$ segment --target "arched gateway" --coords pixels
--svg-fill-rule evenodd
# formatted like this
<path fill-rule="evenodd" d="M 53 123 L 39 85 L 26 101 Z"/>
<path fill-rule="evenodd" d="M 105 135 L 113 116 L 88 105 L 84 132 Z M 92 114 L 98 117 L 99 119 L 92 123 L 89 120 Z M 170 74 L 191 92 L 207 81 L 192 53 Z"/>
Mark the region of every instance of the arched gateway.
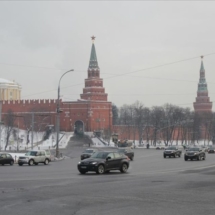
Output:
<path fill-rule="evenodd" d="M 83 121 L 79 120 L 75 122 L 74 132 L 77 134 L 83 134 L 84 132 L 84 125 Z"/>

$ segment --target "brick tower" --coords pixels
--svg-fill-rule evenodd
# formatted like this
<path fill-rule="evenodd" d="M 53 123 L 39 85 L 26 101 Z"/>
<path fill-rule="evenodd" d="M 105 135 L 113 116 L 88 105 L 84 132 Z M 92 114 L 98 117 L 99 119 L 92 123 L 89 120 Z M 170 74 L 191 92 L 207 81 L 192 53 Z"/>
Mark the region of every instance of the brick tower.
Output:
<path fill-rule="evenodd" d="M 210 98 L 208 96 L 208 92 L 207 85 L 205 77 L 205 71 L 203 61 L 203 56 L 201 56 L 202 62 L 201 60 L 200 76 L 198 85 L 198 89 L 197 93 L 196 102 L 193 103 L 194 108 L 195 112 L 203 113 L 204 112 L 211 112 L 212 110 L 212 102 L 210 102 Z"/>
<path fill-rule="evenodd" d="M 88 70 L 88 77 L 89 78 L 85 79 L 85 87 L 83 90 L 83 94 L 79 95 L 81 96 L 81 99 L 95 101 L 107 101 L 107 95 L 103 86 L 103 81 L 100 77 L 100 69 L 98 65 L 95 47 L 94 42 L 95 38 L 96 37 L 92 36 L 92 45 L 90 59 Z"/>

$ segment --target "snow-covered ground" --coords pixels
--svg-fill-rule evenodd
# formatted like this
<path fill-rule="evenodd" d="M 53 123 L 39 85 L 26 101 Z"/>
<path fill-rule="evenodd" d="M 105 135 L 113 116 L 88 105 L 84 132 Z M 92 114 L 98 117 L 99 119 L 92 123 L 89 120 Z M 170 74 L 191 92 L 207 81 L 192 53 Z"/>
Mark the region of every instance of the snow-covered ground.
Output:
<path fill-rule="evenodd" d="M 34 132 L 33 135 L 33 143 L 32 140 L 32 133 L 30 132 L 28 139 L 27 136 L 27 131 L 23 130 L 20 129 L 15 135 L 13 134 L 10 135 L 8 146 L 7 145 L 6 151 L 22 151 L 31 149 L 31 148 L 39 150 L 40 149 L 54 149 L 56 146 L 56 134 L 55 132 L 51 133 L 48 139 L 44 141 L 43 142 L 44 132 Z M 73 132 L 63 132 L 59 134 L 59 148 L 64 148 L 66 147 L 69 140 L 73 135 Z M 5 150 L 6 140 L 6 129 L 2 126 L 1 138 L 0 145 L 0 151 L 4 151 Z M 29 140 L 27 144 L 27 139 Z"/>
<path fill-rule="evenodd" d="M 34 132 L 33 135 L 33 143 L 31 143 L 32 137 L 32 135 L 30 131 L 29 138 L 27 138 L 27 132 L 24 130 L 18 130 L 15 135 L 11 134 L 9 141 L 9 143 L 6 150 L 9 151 L 23 151 L 30 150 L 32 147 L 34 150 L 47 149 L 55 149 L 56 147 L 56 134 L 55 132 L 51 133 L 48 139 L 44 141 L 43 142 L 44 132 Z M 93 143 L 93 147 L 114 147 L 115 143 L 110 139 L 110 141 L 107 141 L 101 138 L 98 138 L 94 136 L 93 132 L 85 132 L 85 135 L 87 135 L 91 138 Z M 73 135 L 73 132 L 61 132 L 59 135 L 59 148 L 66 148 L 68 142 Z M 6 130 L 3 125 L 2 127 L 1 138 L 0 151 L 4 151 L 5 147 L 6 137 Z M 147 142 L 143 141 L 140 145 L 138 140 L 136 140 L 133 144 L 134 147 L 139 148 L 146 148 Z M 195 143 L 196 146 L 200 146 L 205 145 L 205 146 L 212 145 L 212 142 L 210 142 L 202 140 L 200 141 Z M 152 145 L 150 140 L 150 148 L 154 148 L 158 146 L 162 147 L 166 147 L 165 146 L 164 142 L 158 143 L 154 146 Z M 167 145 L 177 145 L 177 141 L 173 141 Z M 178 146 L 182 148 L 182 144 L 180 140 L 179 142 L 178 140 Z M 188 145 L 195 145 L 189 141 Z M 27 139 L 29 139 L 29 143 L 27 143 Z"/>

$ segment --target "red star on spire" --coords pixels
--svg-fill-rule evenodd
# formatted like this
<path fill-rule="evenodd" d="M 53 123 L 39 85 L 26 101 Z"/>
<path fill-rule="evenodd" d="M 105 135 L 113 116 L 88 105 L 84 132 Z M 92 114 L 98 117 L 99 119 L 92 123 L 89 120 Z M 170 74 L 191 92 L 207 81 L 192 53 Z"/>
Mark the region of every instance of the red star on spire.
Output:
<path fill-rule="evenodd" d="M 93 42 L 94 42 L 94 41 L 96 37 L 94 36 L 91 37 L 91 38 Z"/>

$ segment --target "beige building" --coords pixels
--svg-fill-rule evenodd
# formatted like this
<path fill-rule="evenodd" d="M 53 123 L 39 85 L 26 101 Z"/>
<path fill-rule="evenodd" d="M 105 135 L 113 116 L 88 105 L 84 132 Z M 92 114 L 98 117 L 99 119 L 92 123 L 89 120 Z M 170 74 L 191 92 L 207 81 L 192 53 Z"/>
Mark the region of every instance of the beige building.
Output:
<path fill-rule="evenodd" d="M 20 100 L 21 98 L 21 85 L 20 85 L 14 81 L 8 81 L 10 80 L 2 79 L 0 77 L 0 100 Z"/>

